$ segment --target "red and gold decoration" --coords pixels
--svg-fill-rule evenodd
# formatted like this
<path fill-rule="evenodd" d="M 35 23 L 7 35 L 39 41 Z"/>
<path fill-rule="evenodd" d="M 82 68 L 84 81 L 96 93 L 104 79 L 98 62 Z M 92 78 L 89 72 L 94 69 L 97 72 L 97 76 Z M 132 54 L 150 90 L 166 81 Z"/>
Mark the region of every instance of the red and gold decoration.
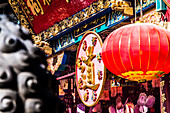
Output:
<path fill-rule="evenodd" d="M 160 21 L 162 16 L 161 12 L 153 11 L 151 12 L 150 12 L 147 14 L 139 18 L 139 20 L 143 20 L 144 23 L 152 23 L 158 25 L 160 25 Z"/>
<path fill-rule="evenodd" d="M 76 77 L 77 89 L 80 97 L 83 103 L 87 106 L 93 106 L 98 102 L 101 95 L 101 93 L 104 87 L 105 81 L 105 70 L 104 65 L 102 60 L 98 61 L 100 60 L 96 57 L 97 55 L 97 54 L 101 53 L 102 49 L 102 41 L 98 34 L 97 34 L 94 32 L 90 31 L 84 35 L 80 42 L 77 54 L 76 65 Z M 100 58 L 101 60 L 101 57 Z"/>
<path fill-rule="evenodd" d="M 44 51 L 46 55 L 51 55 L 52 53 L 52 48 L 51 48 L 49 43 L 44 41 L 37 40 L 35 43 L 37 47 L 38 47 L 43 51 Z"/>
<path fill-rule="evenodd" d="M 47 70 L 51 71 L 52 74 L 56 73 L 55 72 L 59 67 L 61 65 L 64 54 L 64 51 L 61 52 L 57 53 L 59 54 L 56 54 L 49 58 L 47 60 L 48 65 Z"/>
<path fill-rule="evenodd" d="M 133 8 L 128 6 L 130 3 L 126 1 L 100 0 L 9 0 L 9 4 L 10 4 L 20 22 L 21 25 L 29 29 L 29 31 L 34 35 L 31 37 L 37 36 L 45 40 L 51 39 L 54 36 L 58 35 L 62 32 L 65 31 L 89 18 L 90 18 L 96 14 L 110 7 L 114 10 L 121 10 L 123 15 L 133 15 Z M 97 21 L 93 21 L 89 24 L 95 23 Z M 77 33 L 80 29 L 78 28 L 75 32 Z M 87 25 L 81 27 L 85 27 L 86 29 Z"/>
<path fill-rule="evenodd" d="M 116 97 L 117 94 L 122 94 L 123 93 L 122 88 L 123 87 L 117 86 L 113 86 L 115 87 L 111 87 L 111 97 Z"/>
<path fill-rule="evenodd" d="M 109 92 L 109 90 L 104 90 L 100 99 L 100 100 L 109 101 L 110 101 Z"/>
<path fill-rule="evenodd" d="M 19 0 L 20 5 L 23 11 L 23 13 L 24 11 L 26 16 L 27 14 L 27 18 L 31 24 L 36 34 L 37 34 L 48 29 L 49 27 L 54 25 L 55 23 L 59 22 L 64 19 L 67 18 L 72 15 L 92 4 L 94 2 L 98 0 L 70 0 L 72 1 L 66 0 Z"/>
<path fill-rule="evenodd" d="M 108 36 L 103 45 L 102 50 L 102 59 L 107 69 L 109 70 L 116 75 L 117 75 L 126 79 L 132 80 L 135 81 L 143 82 L 143 81 L 155 79 L 162 76 L 162 74 L 169 73 L 170 71 L 170 32 L 167 30 L 159 26 L 153 24 L 139 23 L 137 24 L 133 24 L 122 27 L 114 31 Z"/>

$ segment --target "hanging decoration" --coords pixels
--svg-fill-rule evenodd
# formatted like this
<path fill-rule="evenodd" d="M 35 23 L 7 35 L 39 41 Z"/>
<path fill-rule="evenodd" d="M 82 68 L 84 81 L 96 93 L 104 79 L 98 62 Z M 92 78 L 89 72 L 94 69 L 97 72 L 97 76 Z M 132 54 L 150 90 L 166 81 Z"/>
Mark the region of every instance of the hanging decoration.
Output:
<path fill-rule="evenodd" d="M 81 40 L 81 41 L 78 48 L 76 63 L 76 78 L 77 88 L 80 98 L 85 105 L 88 106 L 93 106 L 98 103 L 100 97 L 103 89 L 104 87 L 106 77 L 105 76 L 105 69 L 102 60 L 99 63 L 99 59 L 95 56 L 100 53 L 101 53 L 102 49 L 102 41 L 98 34 L 90 31 L 86 33 Z"/>
<path fill-rule="evenodd" d="M 47 61 L 48 65 L 47 70 L 51 71 L 52 76 L 53 75 L 57 69 L 58 69 L 62 62 L 64 54 L 64 51 L 63 51 L 61 52 L 60 52 L 57 54 L 47 59 Z"/>
<path fill-rule="evenodd" d="M 139 23 L 137 24 L 133 24 L 122 27 L 114 31 L 108 36 L 103 45 L 102 50 L 102 59 L 107 69 L 116 75 L 117 75 L 126 79 L 132 80 L 135 81 L 142 82 L 158 78 L 159 77 L 166 73 L 166 74 L 170 72 L 170 32 L 167 30 L 159 26 L 153 24 Z"/>

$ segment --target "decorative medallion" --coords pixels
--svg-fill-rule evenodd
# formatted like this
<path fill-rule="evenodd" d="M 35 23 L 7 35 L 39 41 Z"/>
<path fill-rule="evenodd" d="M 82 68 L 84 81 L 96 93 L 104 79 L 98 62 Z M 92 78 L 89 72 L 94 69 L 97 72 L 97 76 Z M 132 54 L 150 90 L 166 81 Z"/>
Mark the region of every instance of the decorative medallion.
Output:
<path fill-rule="evenodd" d="M 47 61 L 48 65 L 47 70 L 51 71 L 52 75 L 55 73 L 55 72 L 59 67 L 62 62 L 63 57 L 64 55 L 64 51 L 61 52 L 47 59 Z"/>
<path fill-rule="evenodd" d="M 102 41 L 100 37 L 97 33 L 93 32 L 90 31 L 84 35 L 80 42 L 77 54 L 76 65 L 76 78 L 77 88 L 80 98 L 82 101 L 86 106 L 93 106 L 98 102 L 105 84 L 105 68 L 102 60 L 100 55 L 100 63 L 99 60 L 97 57 L 98 54 L 101 53 L 102 47 Z"/>

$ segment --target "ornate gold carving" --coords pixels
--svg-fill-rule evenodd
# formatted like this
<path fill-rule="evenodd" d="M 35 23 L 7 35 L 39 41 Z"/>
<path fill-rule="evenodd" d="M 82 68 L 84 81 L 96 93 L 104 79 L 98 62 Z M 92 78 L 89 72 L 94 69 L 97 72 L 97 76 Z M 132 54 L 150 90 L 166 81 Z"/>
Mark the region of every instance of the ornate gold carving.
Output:
<path fill-rule="evenodd" d="M 98 75 L 98 79 L 100 80 L 104 77 L 102 77 L 102 74 L 103 76 L 102 71 L 98 70 L 97 75 Z"/>
<path fill-rule="evenodd" d="M 132 15 L 133 15 L 133 8 L 131 7 L 125 7 L 124 10 L 123 14 L 127 16 Z"/>
<path fill-rule="evenodd" d="M 40 12 L 43 16 L 44 12 L 43 9 L 39 1 L 37 0 L 36 1 L 32 0 L 27 0 L 27 2 L 28 8 L 29 6 L 34 16 L 35 14 L 37 17 Z"/>
<path fill-rule="evenodd" d="M 19 5 L 22 5 L 25 12 L 30 13 L 30 11 L 27 6 L 25 2 L 21 0 L 9 0 L 9 4 L 10 4 L 14 11 L 17 16 L 18 19 L 20 20 L 21 26 L 27 28 L 32 35 L 32 37 L 34 41 L 35 44 L 43 50 L 44 50 L 45 53 L 49 55 L 50 54 L 52 54 L 52 49 L 47 42 L 43 41 L 41 36 L 42 34 L 41 32 L 39 35 L 35 35 L 31 27 L 30 28 L 30 24 L 33 24 L 29 22 L 28 21 L 26 18 L 27 18 L 24 12 L 20 9 Z M 29 19 L 30 21 L 34 20 L 33 16 L 29 16 Z M 27 2 L 29 2 L 28 0 Z"/>
<path fill-rule="evenodd" d="M 71 0 L 66 0 L 67 3 L 71 2 L 69 1 Z"/>
<path fill-rule="evenodd" d="M 151 80 L 155 78 L 159 78 L 157 77 L 162 76 L 163 72 L 161 71 L 148 71 L 145 73 L 142 71 L 130 71 L 128 72 L 122 73 L 122 75 L 128 79 L 133 79 L 133 80 L 137 79 L 141 79 L 143 81 L 139 81 L 137 82 L 142 82 L 146 80 Z"/>
<path fill-rule="evenodd" d="M 95 84 L 95 76 L 94 72 L 95 74 L 94 69 L 94 63 L 92 63 L 92 61 L 96 56 L 97 55 L 93 55 L 94 47 L 95 46 L 90 46 L 86 51 L 86 56 L 88 57 L 86 61 L 86 58 L 82 56 L 81 55 L 81 59 L 79 58 L 76 63 L 78 68 L 81 69 L 81 73 L 84 73 L 85 69 L 85 66 L 82 65 L 82 60 L 87 66 L 87 82 L 90 84 Z"/>
<path fill-rule="evenodd" d="M 161 81 L 160 83 L 160 87 L 162 91 L 165 84 L 165 81 Z"/>
<path fill-rule="evenodd" d="M 107 1 L 100 0 L 92 4 L 83 11 L 81 11 L 74 15 L 75 16 L 68 17 L 68 19 L 62 21 L 57 24 L 54 24 L 53 26 L 54 30 L 53 34 L 50 34 L 50 32 L 48 30 L 42 33 L 46 34 L 45 40 L 46 39 L 50 39 L 51 35 L 53 35 L 54 36 L 59 34 L 69 28 L 81 22 L 82 22 L 87 19 L 91 16 L 92 16 L 99 11 L 100 11 L 109 7 L 112 7 L 113 2 L 112 4 L 111 0 L 105 0 Z M 133 13 L 132 8 L 129 8 L 129 7 L 131 4 L 124 1 L 121 7 L 125 7 L 122 9 L 126 9 L 124 11 L 124 15 L 131 15 Z M 82 27 L 86 28 L 88 26 L 86 25 Z M 76 32 L 79 32 L 80 29 L 77 29 Z M 127 3 L 128 4 L 130 5 L 128 7 Z M 118 9 L 114 9 L 112 10 L 116 10 Z M 96 21 L 93 22 L 96 23 Z"/>
<path fill-rule="evenodd" d="M 161 97 L 161 101 L 163 104 L 166 100 L 165 94 L 162 94 Z"/>
<path fill-rule="evenodd" d="M 165 82 L 166 81 L 161 81 L 160 84 L 160 88 L 161 102 L 161 113 L 168 113 L 164 111 L 167 109 L 166 108 L 165 106 L 164 108 L 164 102 L 166 101 L 166 97 L 165 93 L 163 93 Z"/>
<path fill-rule="evenodd" d="M 56 54 L 53 56 L 47 59 L 48 67 L 47 67 L 47 70 L 51 71 L 52 74 L 54 74 L 54 72 L 58 69 L 59 66 L 59 67 L 62 61 L 64 55 L 64 51 L 60 52 L 58 54 Z M 54 58 L 56 58 L 57 61 L 56 63 L 54 62 Z M 55 64 L 54 64 L 55 63 Z"/>
<path fill-rule="evenodd" d="M 112 4 L 111 7 L 113 10 L 123 11 L 123 14 L 127 16 L 132 16 L 133 14 L 133 8 L 129 6 L 131 6 L 131 2 L 126 1 L 112 0 L 111 1 Z"/>
<path fill-rule="evenodd" d="M 9 3 L 14 11 L 17 17 L 20 21 L 21 25 L 22 26 L 28 29 L 30 29 L 30 27 L 29 23 L 26 18 L 23 11 L 21 10 L 19 4 L 17 0 L 9 0 Z M 32 29 L 30 32 L 32 33 Z"/>
<path fill-rule="evenodd" d="M 94 63 L 91 62 L 89 67 L 88 65 L 87 68 L 87 79 L 88 77 L 87 82 L 90 84 L 95 84 L 95 74 L 94 70 L 95 72 L 94 67 Z"/>
<path fill-rule="evenodd" d="M 143 74 L 143 71 L 131 71 L 127 72 L 121 74 L 124 76 L 128 76 L 127 77 L 130 75 L 134 75 L 134 76 Z"/>
<path fill-rule="evenodd" d="M 82 58 L 78 58 L 76 62 L 78 68 L 81 69 L 81 74 L 82 72 L 81 77 L 83 77 L 79 79 L 78 84 L 78 85 L 80 89 L 84 89 L 85 90 L 87 88 L 91 89 L 96 91 L 98 88 L 100 84 L 95 84 L 95 76 L 94 63 L 91 61 L 97 56 L 93 54 L 94 48 L 94 46 L 89 46 L 86 51 L 87 60 L 86 57 L 82 56 L 80 57 Z M 85 70 L 86 68 L 87 70 L 86 69 L 87 75 L 83 74 Z M 85 63 L 87 67 L 83 66 L 82 63 L 83 62 Z M 87 81 L 89 84 L 86 83 L 86 79 Z"/>
<path fill-rule="evenodd" d="M 146 23 L 151 23 L 159 25 L 160 21 L 161 16 L 162 17 L 160 12 L 154 11 L 150 13 L 146 15 L 145 15 L 141 18 L 139 19 L 142 20 L 143 18 L 143 22 Z"/>
<path fill-rule="evenodd" d="M 87 75 L 83 74 L 81 76 L 83 80 L 86 80 L 86 76 Z"/>
<path fill-rule="evenodd" d="M 87 42 L 85 41 L 84 40 L 82 48 L 85 52 L 87 48 Z"/>
<path fill-rule="evenodd" d="M 96 91 L 100 85 L 101 84 L 90 85 L 84 84 L 86 85 L 83 85 L 82 89 L 84 89 L 84 90 L 88 88 L 92 90 Z"/>
<path fill-rule="evenodd" d="M 86 51 L 86 56 L 88 57 L 86 61 L 86 58 L 84 57 L 82 57 L 82 61 L 87 65 L 87 82 L 90 84 L 95 84 L 95 74 L 94 70 L 95 72 L 94 67 L 94 63 L 92 63 L 92 60 L 97 56 L 93 54 L 94 48 L 94 46 L 89 46 L 87 50 Z"/>
<path fill-rule="evenodd" d="M 85 69 L 85 66 L 81 66 L 81 73 L 84 73 Z"/>
<path fill-rule="evenodd" d="M 47 30 L 42 32 L 37 35 L 34 34 L 32 28 L 30 28 L 30 25 L 33 26 L 31 22 L 32 21 L 34 20 L 34 17 L 30 15 L 28 16 L 26 13 L 28 14 L 32 11 L 34 15 L 38 16 L 39 12 L 40 14 L 44 14 L 42 7 L 38 0 L 27 0 L 27 6 L 26 3 L 22 0 L 9 0 L 9 2 L 14 11 L 18 17 L 21 23 L 21 25 L 29 29 L 32 34 L 33 34 L 33 39 L 35 36 L 39 36 L 42 40 L 42 41 L 47 40 L 51 38 L 56 35 L 57 35 L 75 25 L 81 22 L 82 22 L 92 16 L 96 13 L 110 7 L 113 7 L 114 2 L 110 2 L 113 0 L 100 0 L 91 4 L 91 5 L 84 10 L 79 12 L 73 16 L 68 17 L 68 19 L 66 19 L 56 24 L 55 24 Z M 122 2 L 124 3 L 122 5 L 126 6 L 124 13 L 125 14 L 131 13 L 129 13 L 131 9 L 127 8 L 131 5 L 128 6 L 126 2 Z M 45 6 L 46 5 L 51 5 L 49 4 L 53 1 L 51 0 L 43 0 Z M 85 28 L 89 25 L 85 25 L 81 28 L 76 30 L 77 33 L 84 28 Z M 21 6 L 23 6 L 23 10 L 25 11 L 25 15 L 23 12 L 19 7 L 19 1 Z M 101 21 L 101 19 L 99 19 L 96 21 L 91 22 L 91 24 L 95 24 L 98 21 Z M 105 23 L 102 23 L 102 24 L 95 26 L 97 27 Z M 30 21 L 29 23 L 27 19 L 27 17 Z M 124 7 L 120 5 L 120 3 L 119 2 L 119 6 Z M 69 2 L 69 0 L 65 0 L 68 2 Z M 28 9 L 29 6 L 31 10 Z M 105 18 L 107 17 L 103 17 L 103 19 Z M 78 37 L 79 35 L 75 36 Z M 79 34 L 82 35 L 82 34 L 83 33 Z M 115 8 L 114 10 L 116 10 Z"/>
<path fill-rule="evenodd" d="M 89 97 L 89 93 L 87 89 L 86 92 L 83 96 L 84 101 L 88 101 Z"/>
<path fill-rule="evenodd" d="M 44 12 L 43 9 L 39 1 L 39 0 L 34 1 L 36 0 L 27 0 L 27 4 L 29 8 L 30 6 L 31 11 L 33 14 L 33 15 L 38 16 L 38 15 L 40 12 L 43 16 Z M 51 0 L 43 0 L 44 5 L 50 5 Z M 28 9 L 27 11 L 29 14 L 30 12 L 28 12 Z M 27 8 L 26 6 L 24 9 Z M 24 3 L 23 1 L 22 3 Z"/>
<path fill-rule="evenodd" d="M 86 49 L 86 54 L 88 58 L 88 59 L 84 61 L 85 64 L 89 66 L 91 66 L 91 61 L 97 56 L 93 54 L 94 48 L 94 46 L 89 46 L 87 50 Z"/>
<path fill-rule="evenodd" d="M 165 109 L 167 108 L 163 107 L 161 111 L 161 113 L 168 113 L 164 111 L 166 110 Z"/>
<path fill-rule="evenodd" d="M 38 46 L 42 40 L 43 39 L 39 36 L 35 36 L 34 38 L 33 36 L 34 43 Z"/>
<path fill-rule="evenodd" d="M 36 45 L 38 47 L 44 51 L 46 55 L 51 55 L 52 53 L 52 48 L 51 48 L 49 43 L 41 40 L 43 39 L 39 36 L 34 36 L 36 37 L 33 37 L 34 42 Z"/>
<path fill-rule="evenodd" d="M 51 0 L 43 0 L 45 6 L 46 4 L 50 5 Z"/>
<path fill-rule="evenodd" d="M 78 86 L 81 90 L 82 89 L 83 83 L 82 79 L 80 78 L 79 78 L 78 82 Z"/>
<path fill-rule="evenodd" d="M 46 41 L 41 41 L 39 45 L 36 47 L 38 47 L 45 52 L 46 55 L 51 55 L 52 53 L 52 49 L 49 44 L 50 43 L 44 42 Z"/>
<path fill-rule="evenodd" d="M 87 31 L 86 29 L 84 32 L 80 32 L 78 31 L 83 31 L 83 29 L 85 29 L 87 27 L 92 25 L 93 26 L 93 25 L 95 26 L 89 29 L 88 30 L 89 31 L 94 29 L 106 23 L 106 15 L 102 17 L 97 19 L 98 20 L 95 20 L 91 22 L 90 23 L 83 26 L 75 30 L 74 29 L 74 34 L 75 36 L 73 37 L 77 37 L 85 33 Z M 102 23 L 98 25 L 97 24 L 97 23 Z"/>
<path fill-rule="evenodd" d="M 81 73 L 84 73 L 85 69 L 86 69 L 85 66 L 82 65 L 82 60 L 79 58 L 76 63 L 78 68 L 81 70 Z"/>
<path fill-rule="evenodd" d="M 161 96 L 162 108 L 161 113 L 167 113 L 165 111 L 166 109 L 167 108 L 163 106 L 165 101 L 166 101 L 166 99 L 165 94 L 162 94 Z"/>

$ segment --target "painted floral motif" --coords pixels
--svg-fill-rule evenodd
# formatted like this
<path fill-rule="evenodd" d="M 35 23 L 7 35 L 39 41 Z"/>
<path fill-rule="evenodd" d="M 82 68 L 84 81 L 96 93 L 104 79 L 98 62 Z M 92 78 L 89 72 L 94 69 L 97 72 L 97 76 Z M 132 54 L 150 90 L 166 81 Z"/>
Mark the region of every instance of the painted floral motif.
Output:
<path fill-rule="evenodd" d="M 89 93 L 87 89 L 86 92 L 83 97 L 85 99 L 83 100 L 87 102 L 89 98 Z"/>
<path fill-rule="evenodd" d="M 52 57 L 47 59 L 47 61 L 48 65 L 47 70 L 51 71 L 52 74 L 54 74 L 54 73 L 58 68 L 62 62 L 63 56 L 64 56 L 64 52 L 60 53 L 62 54 L 57 54 L 59 55 L 55 57 L 57 58 Z M 57 60 L 57 62 L 54 61 Z"/>
<path fill-rule="evenodd" d="M 81 77 L 78 82 L 78 85 L 79 89 L 82 89 L 83 85 L 83 81 Z"/>
<path fill-rule="evenodd" d="M 97 37 L 92 37 L 92 44 L 95 46 L 97 43 Z"/>
<path fill-rule="evenodd" d="M 89 35 L 86 34 L 82 39 L 78 49 L 79 50 L 77 54 L 76 65 L 76 79 L 78 92 L 81 99 L 83 103 L 87 106 L 91 106 L 95 105 L 98 101 L 96 101 L 100 98 L 100 94 L 103 89 L 104 81 L 105 83 L 104 77 L 105 79 L 104 70 L 104 64 L 103 64 L 101 59 L 102 43 L 100 38 L 97 34 L 93 32 L 89 32 Z M 99 42 L 101 43 L 96 43 Z M 98 58 L 97 56 L 98 53 Z"/>
<path fill-rule="evenodd" d="M 85 41 L 84 40 L 82 48 L 85 52 L 87 48 L 87 42 Z"/>
<path fill-rule="evenodd" d="M 98 62 L 101 63 L 102 57 L 101 58 L 101 53 L 98 53 L 96 56 Z"/>
<path fill-rule="evenodd" d="M 97 97 L 97 95 L 96 91 L 93 91 L 92 94 L 92 98 L 90 98 L 94 101 L 96 101 Z"/>
<path fill-rule="evenodd" d="M 98 79 L 101 80 L 102 80 L 102 74 L 103 76 L 102 71 L 98 70 L 97 75 L 98 75 Z"/>

